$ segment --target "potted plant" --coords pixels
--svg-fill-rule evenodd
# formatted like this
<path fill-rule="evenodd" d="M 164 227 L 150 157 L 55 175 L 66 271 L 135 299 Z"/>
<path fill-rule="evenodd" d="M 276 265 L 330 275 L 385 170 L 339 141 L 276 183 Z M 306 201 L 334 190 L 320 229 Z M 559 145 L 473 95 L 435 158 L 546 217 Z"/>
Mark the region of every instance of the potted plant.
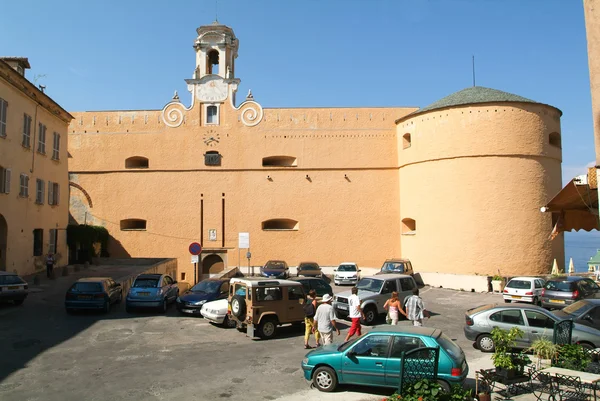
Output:
<path fill-rule="evenodd" d="M 537 370 L 547 367 L 551 367 L 551 361 L 557 354 L 558 350 L 558 346 L 548 339 L 544 337 L 540 337 L 533 342 L 529 350 L 532 351 L 537 359 Z"/>
<path fill-rule="evenodd" d="M 496 369 L 496 373 L 507 378 L 514 378 L 520 369 L 522 374 L 525 360 L 518 355 L 511 352 L 515 344 L 516 339 L 523 336 L 523 331 L 517 327 L 513 327 L 508 331 L 495 327 L 491 332 L 492 338 L 494 343 L 495 351 L 492 357 L 493 362 Z"/>
<path fill-rule="evenodd" d="M 493 292 L 497 292 L 502 293 L 503 290 L 506 283 L 505 280 L 500 274 L 497 274 L 492 277 L 492 288 Z"/>

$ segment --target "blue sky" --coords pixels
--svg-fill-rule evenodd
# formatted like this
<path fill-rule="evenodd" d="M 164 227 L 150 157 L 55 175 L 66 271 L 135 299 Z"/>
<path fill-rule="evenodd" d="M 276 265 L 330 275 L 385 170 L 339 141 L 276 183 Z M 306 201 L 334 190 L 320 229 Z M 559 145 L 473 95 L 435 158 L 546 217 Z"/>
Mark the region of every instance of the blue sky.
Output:
<path fill-rule="evenodd" d="M 476 84 L 515 93 L 562 109 L 563 167 L 565 179 L 584 172 L 584 166 L 594 160 L 592 120 L 583 8 L 581 0 L 389 0 L 266 0 L 262 1 L 218 0 L 218 18 L 221 23 L 231 26 L 241 42 L 235 73 L 242 81 L 240 93 L 245 94 L 250 87 L 256 99 L 265 107 L 374 106 L 425 106 L 453 92 L 471 85 L 471 56 L 476 55 Z M 215 1 L 70 1 L 3 1 L 0 17 L 0 55 L 29 57 L 32 67 L 27 77 L 47 86 L 47 93 L 69 110 L 161 109 L 177 89 L 185 102 L 190 102 L 183 79 L 191 77 L 194 67 L 193 43 L 196 27 L 215 21 Z M 23 10 L 28 12 L 29 25 L 23 25 Z"/>

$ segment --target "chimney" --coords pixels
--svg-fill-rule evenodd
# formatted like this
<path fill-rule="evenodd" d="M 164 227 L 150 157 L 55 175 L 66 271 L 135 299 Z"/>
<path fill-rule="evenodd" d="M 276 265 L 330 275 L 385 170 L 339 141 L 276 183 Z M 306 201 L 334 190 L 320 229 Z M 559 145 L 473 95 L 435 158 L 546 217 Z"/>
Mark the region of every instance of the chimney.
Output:
<path fill-rule="evenodd" d="M 25 69 L 29 69 L 31 68 L 27 57 L 0 57 L 0 59 L 8 64 L 21 75 L 24 77 L 25 75 Z"/>

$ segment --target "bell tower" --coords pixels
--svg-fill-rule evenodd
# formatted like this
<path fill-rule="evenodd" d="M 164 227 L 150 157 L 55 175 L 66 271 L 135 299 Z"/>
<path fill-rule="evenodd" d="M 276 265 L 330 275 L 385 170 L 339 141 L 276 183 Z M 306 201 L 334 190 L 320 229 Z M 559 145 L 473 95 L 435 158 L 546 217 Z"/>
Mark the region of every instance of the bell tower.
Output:
<path fill-rule="evenodd" d="M 200 79 L 208 75 L 217 75 L 225 79 L 235 78 L 235 60 L 238 55 L 238 50 L 239 42 L 231 28 L 215 21 L 213 24 L 197 28 L 198 36 L 194 43 L 194 48 L 196 52 L 196 67 L 193 78 Z"/>

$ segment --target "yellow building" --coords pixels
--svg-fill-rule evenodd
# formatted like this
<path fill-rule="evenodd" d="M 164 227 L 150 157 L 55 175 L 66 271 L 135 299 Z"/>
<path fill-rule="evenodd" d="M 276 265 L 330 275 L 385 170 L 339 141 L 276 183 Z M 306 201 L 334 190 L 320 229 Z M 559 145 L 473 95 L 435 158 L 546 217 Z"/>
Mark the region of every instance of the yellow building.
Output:
<path fill-rule="evenodd" d="M 195 73 L 186 81 L 193 100 L 187 106 L 176 95 L 162 110 L 76 112 L 69 128 L 71 214 L 78 223 L 105 225 L 113 238 L 108 245 L 111 256 L 170 256 L 179 258 L 179 280 L 189 281 L 227 266 L 246 265 L 245 249 L 238 249 L 238 233 L 249 233 L 252 265 L 261 265 L 269 259 L 284 259 L 292 266 L 303 260 L 313 260 L 327 267 L 351 260 L 362 266 L 379 267 L 386 257 L 409 257 L 417 271 L 469 274 L 531 274 L 549 270 L 553 258 L 563 261 L 563 236 L 552 242 L 547 238 L 552 228 L 551 217 L 538 212 L 541 205 L 561 187 L 560 111 L 553 107 L 493 89 L 478 87 L 465 89 L 425 108 L 264 108 L 249 94 L 240 104 L 235 98 L 239 82 L 235 66 L 239 42 L 230 27 L 216 24 L 197 28 Z M 191 241 L 201 242 L 204 248 L 198 270 L 194 273 L 187 247 Z"/>
<path fill-rule="evenodd" d="M 0 58 L 0 270 L 15 271 L 19 274 L 29 274 L 45 267 L 45 258 L 48 252 L 56 254 L 56 267 L 67 264 L 66 228 L 68 221 L 68 175 L 67 152 L 67 128 L 72 116 L 43 92 L 25 78 L 25 70 L 30 68 L 27 58 Z"/>

